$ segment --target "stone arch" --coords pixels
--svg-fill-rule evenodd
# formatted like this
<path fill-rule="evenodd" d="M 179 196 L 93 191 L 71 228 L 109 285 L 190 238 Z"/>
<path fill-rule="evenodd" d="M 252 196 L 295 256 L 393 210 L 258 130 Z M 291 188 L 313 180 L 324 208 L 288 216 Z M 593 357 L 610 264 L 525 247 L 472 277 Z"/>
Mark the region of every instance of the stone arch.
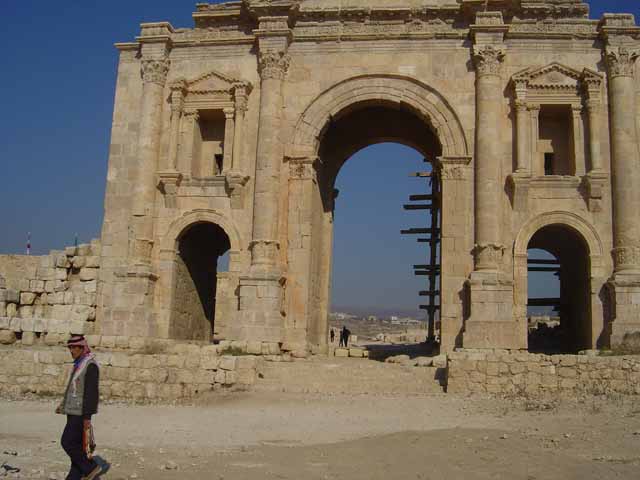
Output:
<path fill-rule="evenodd" d="M 297 122 L 291 147 L 293 157 L 301 155 L 312 157 L 317 155 L 323 132 L 331 119 L 352 105 L 370 101 L 379 102 L 387 102 L 405 106 L 427 121 L 442 144 L 442 155 L 446 157 L 463 156 L 469 155 L 469 143 L 459 118 L 452 107 L 441 94 L 434 89 L 414 79 L 396 75 L 379 74 L 354 77 L 343 81 L 322 92 L 306 109 Z"/>
<path fill-rule="evenodd" d="M 514 242 L 513 254 L 514 258 L 514 313 L 517 319 L 526 323 L 528 298 L 528 248 L 534 235 L 546 227 L 558 226 L 568 229 L 584 242 L 588 263 L 586 270 L 590 286 L 588 288 L 589 300 L 585 307 L 589 312 L 588 318 L 583 319 L 590 324 L 590 331 L 589 335 L 590 348 L 596 348 L 601 340 L 604 329 L 604 322 L 603 309 L 599 289 L 604 282 L 603 275 L 603 258 L 604 250 L 602 242 L 595 228 L 587 221 L 575 213 L 564 211 L 554 211 L 541 214 L 529 220 L 519 231 Z"/>
<path fill-rule="evenodd" d="M 232 221 L 222 214 L 212 209 L 198 209 L 187 212 L 177 219 L 173 221 L 163 238 L 160 247 L 160 252 L 161 256 L 166 257 L 167 251 L 170 254 L 175 253 L 177 241 L 182 233 L 191 226 L 198 223 L 211 223 L 219 225 L 225 231 L 229 238 L 231 246 L 230 252 L 233 259 L 233 254 L 237 254 L 242 248 L 243 243 L 238 229 Z"/>
<path fill-rule="evenodd" d="M 515 240 L 514 247 L 514 256 L 527 255 L 527 247 L 531 238 L 537 231 L 546 226 L 551 225 L 561 225 L 571 228 L 581 235 L 587 245 L 592 262 L 595 261 L 594 266 L 600 266 L 604 249 L 600 238 L 597 232 L 593 226 L 581 217 L 572 212 L 560 211 L 554 211 L 541 214 L 530 220 L 522 227 Z"/>

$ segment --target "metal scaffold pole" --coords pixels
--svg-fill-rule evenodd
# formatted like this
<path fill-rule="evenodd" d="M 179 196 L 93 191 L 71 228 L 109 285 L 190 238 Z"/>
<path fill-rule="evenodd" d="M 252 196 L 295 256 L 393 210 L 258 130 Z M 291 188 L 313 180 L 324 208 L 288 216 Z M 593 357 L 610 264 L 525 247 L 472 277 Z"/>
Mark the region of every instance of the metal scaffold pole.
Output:
<path fill-rule="evenodd" d="M 430 225 L 426 227 L 409 228 L 400 232 L 404 235 L 428 235 L 417 239 L 418 243 L 428 243 L 429 256 L 427 264 L 417 264 L 413 266 L 415 276 L 427 276 L 427 289 L 419 292 L 420 297 L 427 297 L 427 303 L 420 305 L 420 309 L 427 311 L 428 325 L 428 342 L 435 342 L 435 332 L 436 316 L 440 309 L 440 292 L 439 288 L 440 278 L 440 238 L 441 233 L 440 220 L 440 210 L 441 204 L 439 178 L 430 172 L 416 172 L 410 175 L 419 178 L 426 178 L 431 190 L 429 194 L 410 195 L 409 202 L 429 202 L 427 203 L 410 203 L 403 206 L 406 211 L 427 211 L 430 218 Z"/>

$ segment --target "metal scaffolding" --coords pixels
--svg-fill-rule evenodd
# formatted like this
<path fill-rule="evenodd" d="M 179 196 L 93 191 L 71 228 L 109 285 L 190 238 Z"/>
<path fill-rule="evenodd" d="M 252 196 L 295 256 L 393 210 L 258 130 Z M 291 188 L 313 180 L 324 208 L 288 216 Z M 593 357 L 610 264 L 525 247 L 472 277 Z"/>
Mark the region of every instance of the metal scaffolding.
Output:
<path fill-rule="evenodd" d="M 413 265 L 414 275 L 427 277 L 427 289 L 419 292 L 420 297 L 427 297 L 427 304 L 420 304 L 420 309 L 427 311 L 428 325 L 428 342 L 435 342 L 435 324 L 437 314 L 440 310 L 440 279 L 441 269 L 440 265 L 441 217 L 440 211 L 441 205 L 440 185 L 438 177 L 430 172 L 416 172 L 410 175 L 419 178 L 426 178 L 430 193 L 426 194 L 410 195 L 409 202 L 421 202 L 405 204 L 403 210 L 416 211 L 427 211 L 430 222 L 428 227 L 409 228 L 400 232 L 404 235 L 427 235 L 416 239 L 420 243 L 427 243 L 429 252 L 428 263 Z"/>

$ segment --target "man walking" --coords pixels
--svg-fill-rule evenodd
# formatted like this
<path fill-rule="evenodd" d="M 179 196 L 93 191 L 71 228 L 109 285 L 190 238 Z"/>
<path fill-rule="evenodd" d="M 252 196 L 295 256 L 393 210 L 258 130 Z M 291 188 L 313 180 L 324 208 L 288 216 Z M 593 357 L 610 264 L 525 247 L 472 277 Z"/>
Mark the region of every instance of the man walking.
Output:
<path fill-rule="evenodd" d="M 100 474 L 103 469 L 87 456 L 87 446 L 91 440 L 91 416 L 97 412 L 99 393 L 99 369 L 94 357 L 83 335 L 74 335 L 68 340 L 67 345 L 73 360 L 73 367 L 62 402 L 56 409 L 56 413 L 67 415 L 67 422 L 60 443 L 72 462 L 66 480 L 92 480 Z"/>

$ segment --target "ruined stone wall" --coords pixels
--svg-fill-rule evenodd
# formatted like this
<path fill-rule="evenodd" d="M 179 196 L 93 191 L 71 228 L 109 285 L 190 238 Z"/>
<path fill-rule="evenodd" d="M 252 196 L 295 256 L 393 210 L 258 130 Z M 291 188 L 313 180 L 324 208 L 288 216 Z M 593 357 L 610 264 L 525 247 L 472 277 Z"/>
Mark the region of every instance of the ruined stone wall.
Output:
<path fill-rule="evenodd" d="M 4 288 L 15 290 L 20 290 L 23 285 L 23 280 L 28 277 L 30 278 L 35 277 L 37 268 L 40 266 L 41 256 L 13 255 L 0 255 L 0 276 L 4 278 L 5 282 Z"/>
<path fill-rule="evenodd" d="M 0 276 L 7 278 L 5 289 L 0 286 L 0 333 L 4 342 L 10 342 L 13 337 L 25 336 L 27 341 L 35 335 L 50 332 L 55 334 L 82 333 L 93 333 L 96 316 L 96 298 L 101 246 L 97 240 L 90 244 L 68 247 L 63 251 L 52 251 L 46 256 L 0 256 Z"/>
<path fill-rule="evenodd" d="M 143 402 L 188 400 L 199 394 L 224 387 L 252 385 L 255 381 L 258 358 L 254 356 L 241 356 L 221 355 L 221 347 L 210 345 L 202 346 L 193 344 L 165 343 L 146 343 L 142 341 L 137 344 L 138 349 L 102 351 L 96 351 L 96 357 L 101 369 L 100 386 L 100 398 Z M 21 398 L 30 393 L 42 396 L 62 396 L 71 366 L 71 358 L 66 348 L 59 346 L 48 346 L 28 347 L 17 344 L 13 346 L 0 346 L 0 395 Z"/>
<path fill-rule="evenodd" d="M 484 394 L 524 396 L 561 396 L 570 398 L 581 395 L 626 394 L 640 395 L 640 356 L 619 356 L 557 355 L 553 356 L 524 353 L 464 352 L 453 352 L 448 355 L 448 375 L 447 392 L 457 394 Z"/>

